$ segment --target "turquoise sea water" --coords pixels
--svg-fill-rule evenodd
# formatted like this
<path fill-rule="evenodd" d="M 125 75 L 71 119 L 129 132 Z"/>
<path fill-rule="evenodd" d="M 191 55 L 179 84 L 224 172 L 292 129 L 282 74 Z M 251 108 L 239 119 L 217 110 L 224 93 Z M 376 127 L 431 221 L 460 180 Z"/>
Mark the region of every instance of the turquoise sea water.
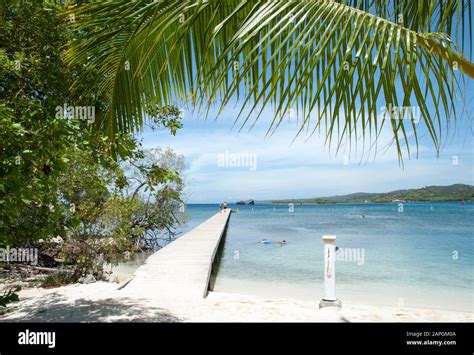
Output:
<path fill-rule="evenodd" d="M 402 212 L 398 211 L 398 204 L 357 204 L 294 206 L 294 213 L 286 206 L 259 205 L 253 206 L 230 206 L 239 210 L 231 216 L 222 252 L 214 290 L 266 296 L 320 300 L 323 296 L 323 235 L 335 235 L 341 253 L 336 264 L 336 292 L 342 302 L 405 307 L 414 306 L 468 311 L 473 312 L 474 270 L 474 204 L 466 203 L 464 207 L 457 203 L 404 203 Z M 182 230 L 188 230 L 215 214 L 217 205 L 189 205 L 186 211 L 189 220 Z M 268 245 L 262 245 L 257 242 L 265 238 L 273 242 Z M 341 256 L 344 251 L 359 259 Z M 287 245 L 280 246 L 278 240 L 287 240 Z"/>

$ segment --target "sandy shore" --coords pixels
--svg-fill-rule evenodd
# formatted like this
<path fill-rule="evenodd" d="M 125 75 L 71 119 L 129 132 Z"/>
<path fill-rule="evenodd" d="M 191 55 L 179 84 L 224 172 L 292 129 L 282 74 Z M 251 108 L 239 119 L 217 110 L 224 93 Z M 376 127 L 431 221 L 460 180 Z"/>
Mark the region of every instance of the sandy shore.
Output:
<path fill-rule="evenodd" d="M 451 322 L 474 322 L 474 313 L 423 309 L 397 308 L 344 304 L 340 310 L 333 308 L 318 309 L 318 301 L 270 298 L 216 292 L 212 292 L 204 299 L 194 299 L 184 298 L 179 295 L 157 295 L 152 298 L 141 298 L 137 291 L 133 295 L 126 287 L 118 291 L 117 283 L 99 282 L 91 284 L 76 284 L 53 289 L 31 288 L 20 291 L 20 302 L 9 305 L 13 310 L 0 318 L 1 322 L 113 322 L 118 321 L 153 322 L 436 322 L 440 321 Z"/>

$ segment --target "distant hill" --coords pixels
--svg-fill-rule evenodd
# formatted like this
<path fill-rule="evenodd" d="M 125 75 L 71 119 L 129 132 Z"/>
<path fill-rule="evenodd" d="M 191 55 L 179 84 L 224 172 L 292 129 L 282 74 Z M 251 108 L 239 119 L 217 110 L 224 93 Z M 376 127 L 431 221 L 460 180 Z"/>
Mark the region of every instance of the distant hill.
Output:
<path fill-rule="evenodd" d="M 302 199 L 290 199 L 270 201 L 274 204 L 286 204 L 290 203 L 305 204 L 323 204 L 346 203 L 378 203 L 403 201 L 410 202 L 431 202 L 454 201 L 474 201 L 474 186 L 462 184 L 455 184 L 448 186 L 428 186 L 416 189 L 398 190 L 385 193 L 366 193 L 362 192 L 345 195 L 339 195 L 327 197 L 323 197 Z"/>

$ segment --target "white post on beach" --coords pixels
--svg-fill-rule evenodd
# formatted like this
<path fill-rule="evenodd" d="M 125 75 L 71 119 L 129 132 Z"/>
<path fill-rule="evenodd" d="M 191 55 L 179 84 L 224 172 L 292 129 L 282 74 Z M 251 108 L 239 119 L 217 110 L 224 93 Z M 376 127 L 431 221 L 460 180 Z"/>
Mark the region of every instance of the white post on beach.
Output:
<path fill-rule="evenodd" d="M 335 254 L 336 252 L 334 243 L 336 239 L 336 236 L 324 236 L 322 237 L 324 244 L 324 278 L 325 290 L 324 297 L 319 304 L 319 308 L 327 307 L 330 306 L 341 307 L 342 305 L 341 301 L 336 298 L 335 285 Z"/>

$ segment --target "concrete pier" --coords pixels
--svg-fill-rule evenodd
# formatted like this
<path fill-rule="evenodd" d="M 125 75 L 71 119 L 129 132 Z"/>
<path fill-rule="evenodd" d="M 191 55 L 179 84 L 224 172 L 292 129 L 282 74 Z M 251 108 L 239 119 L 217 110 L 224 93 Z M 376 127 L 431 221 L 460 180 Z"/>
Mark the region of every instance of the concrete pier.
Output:
<path fill-rule="evenodd" d="M 171 296 L 176 295 L 190 297 L 206 297 L 208 290 L 212 266 L 219 246 L 224 235 L 232 210 L 227 208 L 216 214 L 192 230 L 150 256 L 143 265 L 137 269 L 132 280 L 123 288 L 130 292 L 136 292 L 138 296 L 151 297 L 155 295 L 166 295 Z"/>

